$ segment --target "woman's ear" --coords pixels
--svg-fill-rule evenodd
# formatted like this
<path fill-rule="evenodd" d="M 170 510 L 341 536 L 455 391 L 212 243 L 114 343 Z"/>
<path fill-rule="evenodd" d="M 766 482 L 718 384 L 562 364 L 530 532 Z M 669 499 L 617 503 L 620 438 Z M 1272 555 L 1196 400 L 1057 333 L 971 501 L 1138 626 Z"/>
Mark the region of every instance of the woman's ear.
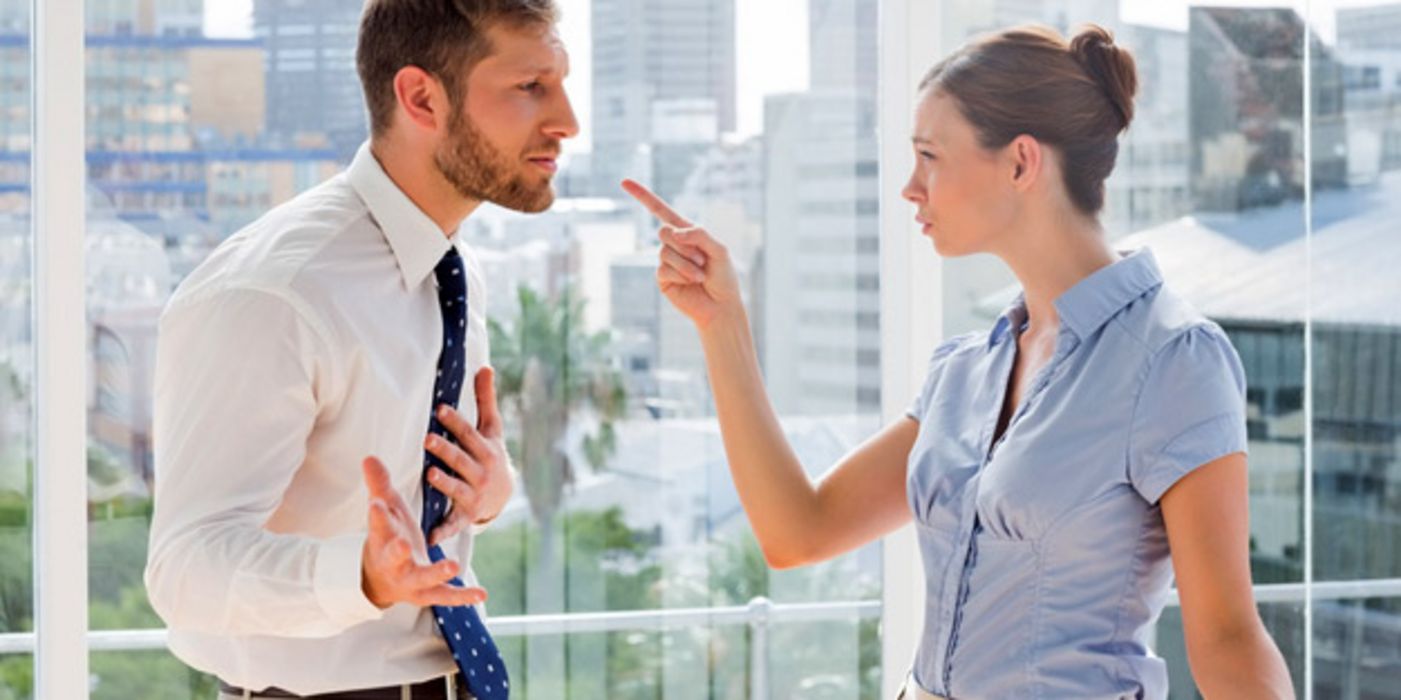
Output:
<path fill-rule="evenodd" d="M 1013 139 L 1008 148 L 1008 153 L 1013 163 L 1011 185 L 1019 191 L 1025 192 L 1033 186 L 1039 177 L 1042 170 L 1044 157 L 1043 147 L 1038 140 L 1028 134 L 1022 134 Z"/>

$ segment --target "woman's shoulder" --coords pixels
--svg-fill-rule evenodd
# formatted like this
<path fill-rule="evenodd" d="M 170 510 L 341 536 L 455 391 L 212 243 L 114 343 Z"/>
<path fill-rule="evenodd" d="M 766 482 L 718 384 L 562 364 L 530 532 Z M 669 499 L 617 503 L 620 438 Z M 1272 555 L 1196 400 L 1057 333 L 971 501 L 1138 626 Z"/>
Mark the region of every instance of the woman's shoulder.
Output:
<path fill-rule="evenodd" d="M 932 352 L 929 362 L 931 369 L 947 363 L 951 358 L 968 352 L 974 349 L 987 346 L 990 338 L 990 331 L 975 331 L 957 335 L 945 340 L 937 345 Z"/>
<path fill-rule="evenodd" d="M 1229 338 L 1219 324 L 1206 316 L 1190 302 L 1172 290 L 1170 286 L 1162 284 L 1128 307 L 1117 319 L 1117 326 L 1138 344 L 1147 356 L 1157 355 L 1166 348 L 1195 338 L 1205 342 L 1222 342 L 1229 345 Z"/>

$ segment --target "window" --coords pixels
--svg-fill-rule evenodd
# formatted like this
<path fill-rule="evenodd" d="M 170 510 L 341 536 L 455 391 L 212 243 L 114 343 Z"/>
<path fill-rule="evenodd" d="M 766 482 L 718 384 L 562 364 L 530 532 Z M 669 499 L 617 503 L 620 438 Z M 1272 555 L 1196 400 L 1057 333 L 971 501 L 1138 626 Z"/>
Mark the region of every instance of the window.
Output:
<path fill-rule="evenodd" d="M 623 399 L 545 387 L 565 415 L 550 432 L 519 436 L 545 458 L 522 467 L 533 482 L 478 544 L 474 566 L 492 594 L 491 612 L 521 697 L 883 697 L 909 658 L 908 629 L 922 612 L 890 573 L 915 551 L 873 545 L 822 566 L 775 572 L 765 567 L 731 485 L 694 332 L 656 293 L 653 225 L 613 188 L 622 174 L 643 179 L 725 240 L 740 265 L 763 370 L 786 433 L 814 474 L 878 427 L 884 406 L 903 404 L 928 353 L 902 344 L 986 327 L 1008 298 L 1013 280 L 988 260 L 943 261 L 932 276 L 908 242 L 891 237 L 910 221 L 896 191 L 908 173 L 889 170 L 908 133 L 876 133 L 913 106 L 877 96 L 877 62 L 917 81 L 924 46 L 900 22 L 877 25 L 877 0 L 560 0 L 574 71 L 570 87 L 585 133 L 567 150 L 555 211 L 533 218 L 483 208 L 462 231 L 488 271 L 497 369 L 521 362 L 590 373 Z M 1118 247 L 1153 246 L 1170 283 L 1228 330 L 1248 373 L 1252 566 L 1262 613 L 1305 698 L 1401 698 L 1401 354 L 1401 312 L 1394 306 L 1401 177 L 1401 12 L 1394 3 L 1319 0 L 1296 9 L 1250 0 L 1228 7 L 1142 0 L 963 3 L 884 0 L 882 17 L 936 19 L 927 39 L 947 51 L 975 32 L 1027 21 L 1107 24 L 1136 55 L 1142 80 L 1137 115 L 1109 184 L 1105 226 Z M 86 493 L 34 496 L 41 400 L 62 392 L 36 381 L 35 299 L 53 277 L 35 269 L 31 117 L 47 86 L 32 85 L 31 14 L 50 0 L 0 1 L 0 558 L 0 698 L 30 698 L 43 658 L 35 658 L 32 525 L 68 497 L 87 501 L 91 698 L 213 698 L 214 680 L 173 658 L 141 588 L 152 488 L 150 417 L 155 321 L 173 288 L 232 232 L 341 170 L 367 133 L 352 59 L 360 4 L 330 0 L 85 0 L 86 46 L 69 58 L 86 64 L 86 143 L 86 229 L 49 231 L 89 252 L 69 273 L 86 288 L 86 344 L 74 341 L 72 371 L 84 379 Z M 1173 698 L 1194 698 L 1178 609 L 1170 606 L 1157 628 L 1155 649 L 1169 660 Z M 551 314 L 562 320 L 523 357 L 505 352 Z M 553 614 L 596 613 L 589 632 L 568 631 Z M 508 391 L 502 397 L 508 422 L 521 425 L 527 407 Z M 878 150 L 878 136 L 901 142 L 898 151 Z M 84 653 L 75 640 L 62 659 Z"/>
<path fill-rule="evenodd" d="M 34 630 L 33 559 L 33 472 L 35 456 L 34 411 L 36 393 L 34 336 L 31 320 L 33 312 L 33 233 L 30 196 L 32 185 L 30 172 L 32 95 L 27 77 L 33 68 L 30 41 L 30 13 L 27 4 L 0 4 L 0 561 L 6 562 L 0 569 L 0 697 L 23 697 L 33 690 L 34 665 L 32 651 L 10 641 Z"/>
<path fill-rule="evenodd" d="M 841 46 L 834 58 L 801 49 L 773 60 L 753 38 L 768 17 L 731 0 L 565 0 L 563 31 L 573 59 L 571 97 L 592 127 L 569 149 L 554 212 L 530 218 L 485 206 L 470 218 L 461 233 L 489 271 L 491 334 L 507 423 L 542 424 L 514 390 L 524 365 L 541 366 L 551 404 L 567 410 L 549 431 L 513 436 L 526 485 L 494 526 L 477 540 L 473 566 L 491 595 L 490 609 L 517 693 L 526 698 L 648 697 L 663 695 L 871 697 L 879 686 L 880 545 L 803 571 L 768 572 L 731 485 L 694 332 L 657 292 L 655 228 L 616 186 L 617 174 L 645 180 L 728 242 L 746 279 L 762 356 L 786 429 L 816 475 L 878 426 L 880 408 L 877 208 L 870 194 L 876 181 L 874 0 L 789 2 L 808 19 L 785 23 L 786 43 Z M 337 173 L 368 133 L 352 60 L 360 3 L 252 1 L 251 24 L 218 20 L 206 5 L 206 21 L 176 38 L 156 30 L 174 19 L 126 5 L 87 0 L 106 20 L 88 27 L 88 313 L 91 338 L 89 463 L 90 567 L 91 627 L 113 640 L 161 627 L 141 586 L 153 484 L 150 425 L 156 320 L 174 287 L 225 238 L 272 207 Z M 156 643 L 101 647 L 92 652 L 93 697 L 126 699 L 160 688 L 167 698 L 211 697 L 214 679 L 187 668 Z M 541 630 L 540 614 L 667 611 L 677 622 L 657 625 L 618 614 L 592 633 Z M 581 389 L 549 380 L 568 373 L 593 375 L 596 386 Z M 805 249 L 802 235 L 818 235 L 835 256 Z M 611 27 L 607 17 L 640 11 L 643 21 Z M 808 206 L 806 201 L 836 195 L 839 207 Z"/>

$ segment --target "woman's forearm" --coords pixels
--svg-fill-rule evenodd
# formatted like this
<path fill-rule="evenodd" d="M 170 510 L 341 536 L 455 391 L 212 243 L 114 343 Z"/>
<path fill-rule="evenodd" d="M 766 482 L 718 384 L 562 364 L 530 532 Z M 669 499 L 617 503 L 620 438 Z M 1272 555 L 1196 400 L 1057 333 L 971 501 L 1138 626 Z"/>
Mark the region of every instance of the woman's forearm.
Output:
<path fill-rule="evenodd" d="M 1192 673 L 1200 691 L 1207 700 L 1226 699 L 1287 699 L 1292 700 L 1295 696 L 1288 669 L 1279 650 L 1261 624 L 1248 633 L 1221 639 L 1192 655 L 1191 662 Z"/>
<path fill-rule="evenodd" d="M 742 504 L 769 564 L 780 569 L 807 563 L 813 538 L 820 538 L 818 501 L 815 489 L 784 435 L 765 390 L 744 308 L 736 306 L 699 330 L 729 467 Z"/>

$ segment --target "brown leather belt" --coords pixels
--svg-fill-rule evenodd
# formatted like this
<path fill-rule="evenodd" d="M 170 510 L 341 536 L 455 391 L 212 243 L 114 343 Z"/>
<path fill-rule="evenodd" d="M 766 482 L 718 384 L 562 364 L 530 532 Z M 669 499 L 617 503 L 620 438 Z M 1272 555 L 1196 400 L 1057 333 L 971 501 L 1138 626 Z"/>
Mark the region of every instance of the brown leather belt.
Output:
<path fill-rule="evenodd" d="M 455 677 L 448 676 L 414 684 L 311 695 L 300 695 L 276 688 L 254 690 L 238 687 L 220 680 L 219 685 L 221 693 L 237 698 L 300 698 L 308 700 L 471 700 L 463 684 L 456 683 Z"/>

